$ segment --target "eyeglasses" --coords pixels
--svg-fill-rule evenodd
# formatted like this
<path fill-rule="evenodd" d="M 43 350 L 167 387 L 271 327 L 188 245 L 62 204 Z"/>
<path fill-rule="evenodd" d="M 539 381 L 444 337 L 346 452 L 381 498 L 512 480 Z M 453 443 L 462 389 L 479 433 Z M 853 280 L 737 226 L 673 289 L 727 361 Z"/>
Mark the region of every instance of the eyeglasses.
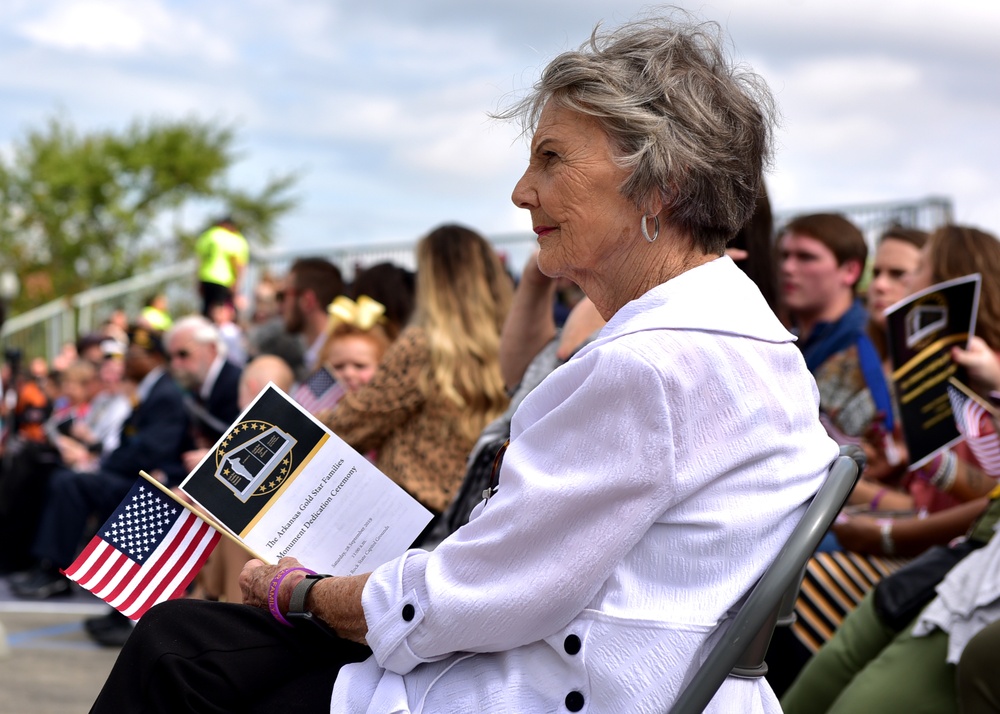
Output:
<path fill-rule="evenodd" d="M 191 352 L 185 349 L 181 349 L 170 354 L 169 357 L 170 361 L 179 359 L 184 360 L 188 359 L 191 355 Z"/>

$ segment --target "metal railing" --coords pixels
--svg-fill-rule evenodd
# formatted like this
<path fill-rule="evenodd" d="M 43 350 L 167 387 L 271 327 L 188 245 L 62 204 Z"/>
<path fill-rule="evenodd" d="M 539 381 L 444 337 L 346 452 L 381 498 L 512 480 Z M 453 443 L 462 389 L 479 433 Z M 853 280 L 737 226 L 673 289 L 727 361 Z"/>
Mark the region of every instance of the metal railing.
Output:
<path fill-rule="evenodd" d="M 921 200 L 904 202 L 890 202 L 852 205 L 829 208 L 805 209 L 775 212 L 774 219 L 775 231 L 779 230 L 794 217 L 814 213 L 840 213 L 857 226 L 863 233 L 868 244 L 870 254 L 874 253 L 877 242 L 882 233 L 893 225 L 930 231 L 953 221 L 953 207 L 950 199 L 943 197 L 929 197 Z"/>
<path fill-rule="evenodd" d="M 63 344 L 96 329 L 117 309 L 122 309 L 131 317 L 137 316 L 146 299 L 156 292 L 166 292 L 176 315 L 195 310 L 199 303 L 194 260 L 164 267 L 120 281 L 88 290 L 69 298 L 61 298 L 10 318 L 0 329 L 0 343 L 5 348 L 16 347 L 27 357 L 42 356 L 49 360 L 55 357 Z M 347 281 L 352 280 L 357 270 L 381 262 L 391 262 L 411 270 L 415 269 L 414 241 L 301 249 L 268 249 L 252 251 L 244 286 L 249 305 L 252 289 L 263 275 L 282 276 L 296 258 L 310 256 L 326 258 L 338 266 Z M 863 231 L 872 253 L 879 235 L 892 224 L 931 230 L 953 220 L 952 202 L 947 198 L 932 197 L 919 200 L 775 212 L 774 225 L 777 231 L 794 216 L 817 212 L 834 212 L 843 214 Z M 501 255 L 512 274 L 519 275 L 523 266 L 537 246 L 534 234 L 525 232 L 489 236 L 490 241 Z"/>

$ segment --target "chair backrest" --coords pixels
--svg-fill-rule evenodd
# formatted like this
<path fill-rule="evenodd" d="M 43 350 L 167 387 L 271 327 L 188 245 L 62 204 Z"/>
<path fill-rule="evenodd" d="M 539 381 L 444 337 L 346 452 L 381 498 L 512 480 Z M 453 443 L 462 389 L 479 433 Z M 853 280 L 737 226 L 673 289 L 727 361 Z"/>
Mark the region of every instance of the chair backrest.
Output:
<path fill-rule="evenodd" d="M 833 522 L 854 486 L 865 462 L 864 452 L 856 446 L 842 446 L 840 454 L 830 467 L 828 476 L 775 560 L 766 570 L 731 621 L 730 625 L 671 707 L 670 714 L 700 714 L 709 703 L 727 676 L 759 677 L 767 672 L 764 657 L 780 611 L 796 598 L 806 563 Z"/>

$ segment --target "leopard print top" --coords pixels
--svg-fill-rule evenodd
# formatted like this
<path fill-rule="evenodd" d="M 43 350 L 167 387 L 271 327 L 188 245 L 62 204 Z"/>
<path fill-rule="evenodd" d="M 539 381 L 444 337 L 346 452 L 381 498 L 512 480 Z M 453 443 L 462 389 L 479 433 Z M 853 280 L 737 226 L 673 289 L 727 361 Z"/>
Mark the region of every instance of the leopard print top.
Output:
<path fill-rule="evenodd" d="M 463 415 L 459 406 L 443 398 L 425 398 L 419 388 L 419 378 L 430 358 L 426 336 L 421 327 L 408 327 L 391 346 L 370 383 L 355 393 L 345 395 L 331 414 L 322 417 L 327 426 L 359 452 L 377 451 L 376 466 L 435 514 L 442 512 L 450 503 L 462 482 L 467 458 L 475 442 L 461 435 L 459 428 Z"/>

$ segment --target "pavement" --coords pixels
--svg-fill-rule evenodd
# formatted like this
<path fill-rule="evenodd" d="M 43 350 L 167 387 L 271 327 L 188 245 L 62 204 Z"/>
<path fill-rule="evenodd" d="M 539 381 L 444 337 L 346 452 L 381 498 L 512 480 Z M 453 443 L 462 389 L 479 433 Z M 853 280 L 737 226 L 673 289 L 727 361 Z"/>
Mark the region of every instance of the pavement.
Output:
<path fill-rule="evenodd" d="M 106 614 L 108 606 L 90 594 L 74 585 L 72 594 L 41 601 L 22 600 L 11 594 L 6 577 L 0 575 L 0 714 L 84 714 L 89 711 L 115 661 L 120 649 L 97 646 L 87 635 L 82 624 L 87 617 Z"/>

